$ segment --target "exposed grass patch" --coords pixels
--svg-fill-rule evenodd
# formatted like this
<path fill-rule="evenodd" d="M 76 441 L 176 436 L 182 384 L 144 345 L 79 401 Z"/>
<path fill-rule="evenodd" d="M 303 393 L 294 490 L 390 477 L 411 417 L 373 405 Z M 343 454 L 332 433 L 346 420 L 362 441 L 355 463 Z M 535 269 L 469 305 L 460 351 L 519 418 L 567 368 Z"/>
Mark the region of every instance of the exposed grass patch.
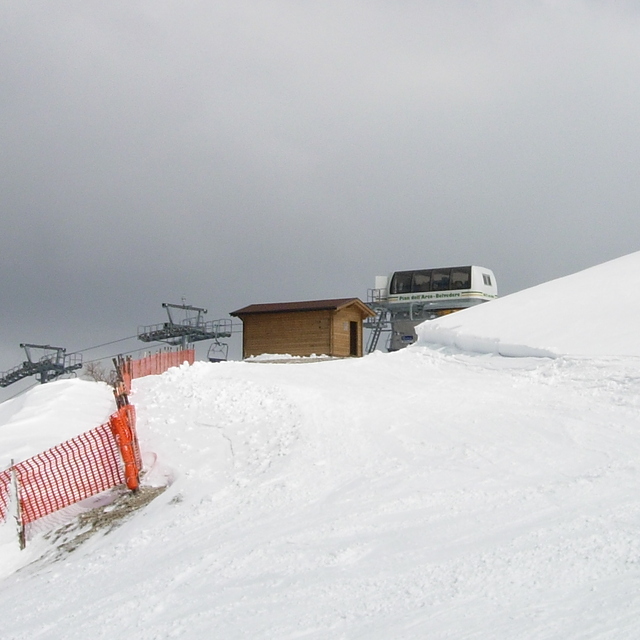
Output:
<path fill-rule="evenodd" d="M 165 491 L 167 487 L 141 487 L 135 492 L 131 492 L 123 488 L 114 489 L 118 494 L 114 501 L 106 505 L 92 509 L 78 515 L 73 522 L 67 524 L 45 535 L 56 547 L 56 559 L 75 550 L 90 538 L 97 533 L 107 534 L 122 524 L 134 513 L 148 504 L 159 495 Z"/>

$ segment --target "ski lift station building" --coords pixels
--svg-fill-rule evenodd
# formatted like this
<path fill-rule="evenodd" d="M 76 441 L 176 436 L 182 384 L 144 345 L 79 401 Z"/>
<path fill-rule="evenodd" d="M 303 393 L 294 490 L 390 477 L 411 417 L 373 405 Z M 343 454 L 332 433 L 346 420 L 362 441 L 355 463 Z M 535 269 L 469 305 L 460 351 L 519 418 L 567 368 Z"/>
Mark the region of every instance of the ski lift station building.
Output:
<path fill-rule="evenodd" d="M 230 315 L 241 319 L 243 323 L 243 358 L 265 354 L 288 354 L 295 356 L 325 355 L 336 357 L 359 357 L 363 355 L 363 320 L 376 314 L 358 298 L 335 299 L 282 303 L 255 304 L 233 311 Z"/>

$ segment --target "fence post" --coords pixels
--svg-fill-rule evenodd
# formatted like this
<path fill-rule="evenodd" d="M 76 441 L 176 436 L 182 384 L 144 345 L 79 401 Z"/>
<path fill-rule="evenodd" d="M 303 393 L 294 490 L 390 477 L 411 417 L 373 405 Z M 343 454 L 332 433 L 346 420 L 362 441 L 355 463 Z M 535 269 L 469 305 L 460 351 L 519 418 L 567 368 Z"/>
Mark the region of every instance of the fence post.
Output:
<path fill-rule="evenodd" d="M 25 528 L 22 519 L 20 496 L 20 485 L 18 475 L 12 458 L 11 463 L 11 487 L 9 503 L 11 505 L 16 505 L 9 509 L 13 512 L 12 514 L 15 519 L 17 527 L 17 533 L 20 550 L 24 550 L 26 545 Z"/>

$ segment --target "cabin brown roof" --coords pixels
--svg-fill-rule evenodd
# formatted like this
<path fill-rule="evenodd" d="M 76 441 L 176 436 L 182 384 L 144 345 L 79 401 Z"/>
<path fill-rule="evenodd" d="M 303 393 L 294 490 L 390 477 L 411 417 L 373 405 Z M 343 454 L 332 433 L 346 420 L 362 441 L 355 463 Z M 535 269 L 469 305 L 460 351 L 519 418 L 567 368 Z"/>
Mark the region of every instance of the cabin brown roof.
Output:
<path fill-rule="evenodd" d="M 326 310 L 337 310 L 354 303 L 367 315 L 372 316 L 376 314 L 358 298 L 343 298 L 339 299 L 317 300 L 308 301 L 279 303 L 253 304 L 230 313 L 231 316 L 238 316 L 256 314 L 291 312 L 317 311 Z"/>

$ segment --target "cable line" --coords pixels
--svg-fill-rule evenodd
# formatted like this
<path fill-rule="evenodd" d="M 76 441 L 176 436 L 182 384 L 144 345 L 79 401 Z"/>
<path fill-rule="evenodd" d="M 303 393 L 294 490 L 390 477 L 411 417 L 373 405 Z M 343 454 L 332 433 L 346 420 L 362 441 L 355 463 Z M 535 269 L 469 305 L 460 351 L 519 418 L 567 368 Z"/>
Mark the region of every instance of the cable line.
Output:
<path fill-rule="evenodd" d="M 75 351 L 70 353 L 69 355 L 73 354 L 82 353 L 91 350 L 110 345 L 115 344 L 119 342 L 123 342 L 138 337 L 136 333 L 136 335 L 120 339 L 115 340 L 98 345 Z"/>
<path fill-rule="evenodd" d="M 128 355 L 145 349 L 144 347 L 139 347 L 129 351 L 121 352 L 108 356 L 97 358 L 93 360 L 87 361 L 83 361 L 84 365 L 85 364 L 96 362 L 113 358 L 119 355 Z M 148 346 L 146 349 L 148 352 Z"/>

